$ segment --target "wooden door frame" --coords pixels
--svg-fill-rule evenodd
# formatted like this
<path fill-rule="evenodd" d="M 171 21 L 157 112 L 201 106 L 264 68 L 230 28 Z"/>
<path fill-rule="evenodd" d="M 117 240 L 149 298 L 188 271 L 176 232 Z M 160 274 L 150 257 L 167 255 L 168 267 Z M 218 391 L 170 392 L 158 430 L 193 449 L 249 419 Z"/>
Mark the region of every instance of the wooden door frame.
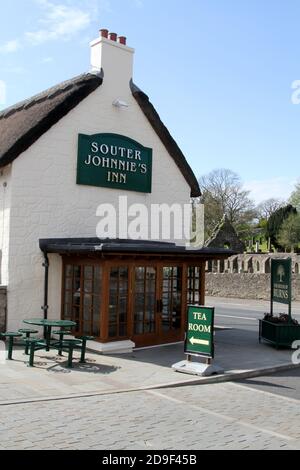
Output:
<path fill-rule="evenodd" d="M 66 265 L 99 265 L 102 269 L 101 303 L 100 318 L 100 336 L 96 339 L 105 343 L 109 342 L 127 340 L 137 341 L 137 347 L 174 342 L 183 341 L 186 327 L 188 272 L 188 267 L 200 267 L 200 302 L 204 306 L 205 296 L 205 260 L 197 261 L 170 258 L 141 256 L 137 254 L 130 257 L 117 257 L 109 258 L 86 256 L 63 256 L 62 269 L 62 284 L 61 307 L 61 315 L 64 311 L 65 293 L 65 273 Z M 155 332 L 148 334 L 140 335 L 143 341 L 139 341 L 138 335 L 134 335 L 134 314 L 133 297 L 135 282 L 135 267 L 150 267 L 156 269 L 156 281 L 155 304 L 156 311 Z M 163 267 L 178 267 L 182 268 L 181 302 L 181 328 L 173 333 L 163 335 L 160 314 L 157 310 L 157 301 L 162 300 L 163 280 Z M 109 307 L 110 285 L 110 272 L 112 267 L 124 267 L 128 268 L 128 288 L 127 311 L 127 335 L 124 337 L 109 338 Z M 82 304 L 83 300 L 81 297 L 80 302 L 80 321 L 82 325 Z M 83 275 L 81 272 L 81 285 L 83 281 Z"/>
<path fill-rule="evenodd" d="M 150 346 L 157 344 L 158 336 L 158 318 L 157 303 L 159 299 L 158 297 L 159 287 L 159 270 L 156 263 L 142 263 L 136 262 L 132 267 L 133 272 L 132 273 L 132 287 L 133 287 L 131 295 L 132 299 L 132 309 L 130 315 L 132 322 L 132 333 L 131 340 L 136 343 L 136 347 Z M 139 335 L 134 335 L 134 313 L 133 302 L 135 283 L 135 268 L 139 267 L 151 268 L 155 269 L 156 274 L 155 281 L 155 331 L 152 333 L 146 333 Z"/>

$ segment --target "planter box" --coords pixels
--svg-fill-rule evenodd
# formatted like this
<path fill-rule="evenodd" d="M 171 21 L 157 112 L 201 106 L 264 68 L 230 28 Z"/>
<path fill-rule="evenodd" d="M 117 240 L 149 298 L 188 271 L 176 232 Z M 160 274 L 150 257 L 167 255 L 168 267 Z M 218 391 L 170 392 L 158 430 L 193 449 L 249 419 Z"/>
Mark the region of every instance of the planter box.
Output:
<path fill-rule="evenodd" d="M 259 343 L 262 339 L 275 345 L 277 348 L 281 346 L 288 347 L 290 348 L 294 340 L 300 340 L 300 325 L 288 324 L 279 323 L 275 323 L 265 320 L 259 320 Z"/>

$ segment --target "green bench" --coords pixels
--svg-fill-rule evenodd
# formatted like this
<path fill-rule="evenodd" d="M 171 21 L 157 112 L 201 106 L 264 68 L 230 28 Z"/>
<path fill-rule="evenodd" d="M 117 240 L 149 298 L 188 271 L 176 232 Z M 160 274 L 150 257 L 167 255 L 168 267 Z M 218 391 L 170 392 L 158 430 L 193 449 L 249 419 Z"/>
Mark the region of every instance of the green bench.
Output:
<path fill-rule="evenodd" d="M 9 360 L 13 360 L 12 357 L 13 350 L 14 344 L 14 339 L 17 338 L 22 337 L 22 334 L 18 332 L 6 332 L 4 333 L 0 333 L 0 337 L 7 339 L 8 339 L 8 355 L 7 359 Z"/>
<path fill-rule="evenodd" d="M 62 356 L 63 348 L 63 344 L 64 336 L 72 335 L 72 333 L 70 330 L 66 330 L 62 329 L 62 330 L 53 331 L 53 334 L 59 336 L 59 347 L 58 352 L 59 356 Z"/>
<path fill-rule="evenodd" d="M 77 338 L 73 339 L 63 339 L 64 334 L 70 334 L 70 332 L 61 331 L 59 335 L 60 337 L 59 341 L 51 341 L 51 349 L 58 349 L 59 354 L 65 351 L 68 353 L 68 357 L 67 368 L 73 368 L 73 354 L 75 349 L 81 350 L 80 363 L 86 363 L 85 359 L 86 349 L 86 342 L 95 338 L 91 336 L 81 336 Z M 26 338 L 26 346 L 29 350 L 29 366 L 34 368 L 34 356 L 35 352 L 39 350 L 46 349 L 47 345 L 46 341 L 35 338 Z M 54 334 L 58 334 L 57 332 Z"/>
<path fill-rule="evenodd" d="M 28 343 L 25 341 L 31 337 L 31 334 L 37 334 L 38 332 L 38 330 L 30 329 L 20 329 L 17 331 L 23 335 L 24 335 L 25 349 L 25 355 L 27 355 L 29 354 Z"/>

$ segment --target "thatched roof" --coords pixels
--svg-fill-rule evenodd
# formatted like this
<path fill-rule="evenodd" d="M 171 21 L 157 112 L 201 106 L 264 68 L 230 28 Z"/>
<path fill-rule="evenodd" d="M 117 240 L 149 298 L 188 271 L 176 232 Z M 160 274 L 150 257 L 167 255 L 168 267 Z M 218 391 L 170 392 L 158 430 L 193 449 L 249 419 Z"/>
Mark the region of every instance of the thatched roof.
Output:
<path fill-rule="evenodd" d="M 32 145 L 55 124 L 66 115 L 103 83 L 103 72 L 97 74 L 87 73 L 66 81 L 12 107 L 0 112 L 0 168 L 14 161 L 18 156 Z M 191 188 L 191 197 L 197 197 L 201 195 L 200 189 L 196 178 L 180 149 L 161 120 L 158 114 L 146 95 L 131 82 L 132 93 L 144 114 L 171 156 Z"/>
<path fill-rule="evenodd" d="M 27 149 L 64 116 L 66 115 L 94 90 L 101 85 L 103 80 L 101 76 L 90 74 L 84 74 L 73 79 L 62 83 L 39 94 L 29 99 L 15 105 L 5 110 L 0 113 L 0 168 L 12 162 L 23 152 Z"/>

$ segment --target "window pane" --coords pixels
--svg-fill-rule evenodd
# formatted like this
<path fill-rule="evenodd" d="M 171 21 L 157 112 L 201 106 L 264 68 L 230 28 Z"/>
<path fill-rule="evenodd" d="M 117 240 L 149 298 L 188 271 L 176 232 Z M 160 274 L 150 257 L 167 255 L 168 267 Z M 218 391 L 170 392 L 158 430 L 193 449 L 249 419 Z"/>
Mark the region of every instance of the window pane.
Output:
<path fill-rule="evenodd" d="M 109 330 L 109 337 L 116 337 L 117 335 L 117 325 L 110 325 Z"/>
<path fill-rule="evenodd" d="M 127 325 L 125 324 L 121 324 L 119 327 L 119 336 L 122 337 L 126 336 L 127 334 Z"/>
<path fill-rule="evenodd" d="M 76 278 L 80 278 L 81 274 L 81 266 L 75 265 L 74 268 L 74 277 Z"/>
<path fill-rule="evenodd" d="M 114 279 L 117 280 L 119 275 L 119 271 L 118 268 L 111 268 L 111 272 L 110 275 L 112 281 Z"/>
<path fill-rule="evenodd" d="M 84 269 L 84 275 L 85 279 L 92 279 L 93 275 L 93 267 L 91 266 L 85 266 Z"/>
<path fill-rule="evenodd" d="M 95 321 L 93 321 L 93 328 L 92 335 L 96 337 L 99 337 L 100 335 L 100 331 L 99 324 Z"/>
<path fill-rule="evenodd" d="M 100 315 L 101 300 L 99 296 L 93 296 L 93 305 L 94 315 Z"/>
<path fill-rule="evenodd" d="M 100 295 L 101 293 L 102 272 L 102 270 L 99 266 L 95 266 L 94 269 L 94 283 L 93 290 L 94 294 L 96 294 Z"/>
<path fill-rule="evenodd" d="M 64 313 L 63 317 L 66 319 L 71 319 L 72 311 L 72 306 L 70 304 L 66 304 L 64 307 Z"/>
<path fill-rule="evenodd" d="M 74 291 L 79 291 L 80 289 L 80 278 L 75 278 L 74 281 L 73 287 Z"/>
<path fill-rule="evenodd" d="M 84 291 L 87 292 L 92 292 L 93 284 L 91 280 L 85 280 L 84 283 Z"/>
<path fill-rule="evenodd" d="M 144 281 L 144 276 L 145 268 L 141 267 L 138 268 L 137 267 L 135 271 L 136 281 L 141 280 L 139 281 Z"/>
<path fill-rule="evenodd" d="M 64 301 L 63 318 L 75 320 L 77 324 L 76 329 L 76 333 L 89 334 L 100 335 L 100 319 L 101 299 L 100 295 L 101 291 L 102 267 L 98 265 L 97 266 L 80 264 L 73 265 L 69 264 L 65 266 L 64 277 L 65 275 L 63 301 Z M 97 297 L 93 295 L 94 289 L 98 293 Z"/>
<path fill-rule="evenodd" d="M 72 292 L 71 290 L 69 291 L 65 291 L 65 303 L 67 303 L 71 304 L 72 302 Z"/>
<path fill-rule="evenodd" d="M 134 334 L 137 335 L 143 334 L 143 323 L 136 323 L 134 326 Z"/>
<path fill-rule="evenodd" d="M 90 323 L 88 323 L 84 322 L 83 327 L 83 333 L 86 335 L 91 335 L 91 328 Z"/>
<path fill-rule="evenodd" d="M 65 269 L 66 277 L 72 277 L 73 275 L 73 266 L 71 265 L 66 265 Z"/>
<path fill-rule="evenodd" d="M 116 307 L 110 307 L 109 310 L 109 323 L 112 324 L 116 323 L 117 321 L 117 312 Z"/>

